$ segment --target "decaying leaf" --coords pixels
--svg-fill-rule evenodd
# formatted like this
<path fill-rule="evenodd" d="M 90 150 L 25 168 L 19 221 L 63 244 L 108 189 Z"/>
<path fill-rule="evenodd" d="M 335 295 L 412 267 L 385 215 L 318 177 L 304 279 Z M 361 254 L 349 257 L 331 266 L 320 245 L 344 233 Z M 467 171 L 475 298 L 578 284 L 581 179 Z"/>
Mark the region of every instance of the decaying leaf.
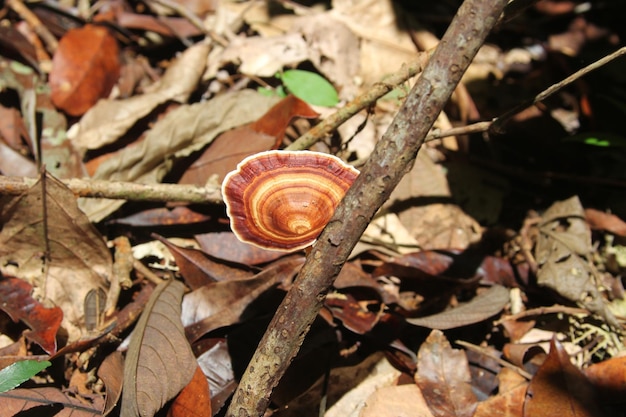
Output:
<path fill-rule="evenodd" d="M 183 174 L 178 183 L 185 184 L 195 184 L 201 186 L 205 184 L 210 176 L 217 176 L 217 181 L 221 182 L 227 173 L 235 169 L 238 163 L 246 157 L 253 154 L 271 149 L 276 149 L 281 145 L 286 130 L 294 118 L 300 117 L 305 118 L 313 118 L 320 116 L 306 103 L 294 96 L 289 95 L 274 105 L 262 116 L 252 123 L 244 125 L 220 134 Z"/>
<path fill-rule="evenodd" d="M 528 382 L 513 371 L 507 368 L 503 368 L 498 377 L 500 383 L 497 395 L 489 397 L 486 401 L 480 402 L 473 417 L 492 417 L 496 416 L 509 417 L 522 417 L 523 408 Z M 516 377 L 513 381 L 509 381 Z"/>
<path fill-rule="evenodd" d="M 185 102 L 197 84 L 206 64 L 206 58 L 210 49 L 208 45 L 201 43 L 188 49 L 175 61 L 159 82 L 155 84 L 150 92 L 123 100 L 101 100 L 84 115 L 79 123 L 68 134 L 76 147 L 87 149 L 95 149 L 107 144 L 112 143 L 131 128 L 135 123 L 159 105 L 169 100 Z"/>
<path fill-rule="evenodd" d="M 87 293 L 91 290 L 106 287 L 112 266 L 111 256 L 101 235 L 77 207 L 73 193 L 63 184 L 49 174 L 44 174 L 37 183 L 21 196 L 13 198 L 2 207 L 0 222 L 4 225 L 0 233 L 0 267 L 5 274 L 14 275 L 31 283 L 36 291 L 35 296 L 49 299 L 63 310 L 63 325 L 70 333 L 70 340 L 76 340 L 81 334 L 79 330 L 84 324 L 83 302 Z"/>
<path fill-rule="evenodd" d="M 9 277 L 4 278 L 0 278 L 0 309 L 7 313 L 14 321 L 22 320 L 32 329 L 23 334 L 29 340 L 38 344 L 43 350 L 52 355 L 56 352 L 57 346 L 56 335 L 63 317 L 63 311 L 58 307 L 47 308 L 31 297 L 32 286 L 26 282 L 17 278 Z"/>
<path fill-rule="evenodd" d="M 249 279 L 219 282 L 208 284 L 185 295 L 182 306 L 183 314 L 183 322 L 186 326 L 185 331 L 190 341 L 194 341 L 216 328 L 233 324 L 239 322 L 240 316 L 259 295 L 273 286 L 294 277 L 304 262 L 304 257 L 295 257 L 276 262 L 275 264 Z"/>
<path fill-rule="evenodd" d="M 268 38 L 257 37 L 239 38 L 234 38 L 220 58 L 222 63 L 233 62 L 241 62 L 240 71 L 245 74 L 261 76 L 272 76 L 286 65 L 298 64 L 308 58 L 306 43 L 299 34 L 288 34 L 286 35 Z"/>
<path fill-rule="evenodd" d="M 552 339 L 550 351 L 545 361 L 541 366 L 531 381 L 528 387 L 524 407 L 524 417 L 533 417 L 537 416 L 548 417 L 595 417 L 604 415 L 600 410 L 596 401 L 595 394 L 592 386 L 579 369 L 571 363 L 569 356 L 563 347 L 557 340 Z"/>
<path fill-rule="evenodd" d="M 212 411 L 209 387 L 207 379 L 199 365 L 197 367 L 192 380 L 180 393 L 173 402 L 168 412 L 168 417 L 212 417 Z"/>
<path fill-rule="evenodd" d="M 257 119 L 274 103 L 275 99 L 264 97 L 250 90 L 242 91 L 219 96 L 210 101 L 202 102 L 187 106 L 182 106 L 170 112 L 158 121 L 139 144 L 120 150 L 115 157 L 104 161 L 93 175 L 95 179 L 130 181 L 148 184 L 159 182 L 171 168 L 173 161 L 187 156 L 209 143 L 221 132 Z M 90 199 L 80 201 L 81 207 L 92 221 L 100 221 L 122 205 L 124 201 L 101 199 Z"/>
<path fill-rule="evenodd" d="M 88 400 L 84 398 L 75 397 L 63 392 L 59 389 L 50 387 L 44 388 L 16 389 L 0 394 L 0 398 L 2 405 L 2 416 L 37 415 L 53 415 L 57 417 L 101 417 L 104 404 L 103 397 L 94 395 Z"/>
<path fill-rule="evenodd" d="M 156 288 L 132 334 L 124 366 L 124 386 L 122 396 L 122 417 L 151 417 L 184 388 L 192 379 L 197 366 L 197 362 L 185 337 L 180 317 L 181 313 L 180 305 L 185 285 L 178 281 L 167 281 Z"/>
<path fill-rule="evenodd" d="M 419 388 L 415 385 L 411 384 L 406 385 L 385 387 L 379 389 L 367 399 L 366 405 L 361 412 L 360 417 L 400 416 L 405 417 L 432 417 L 433 415 L 430 411 Z"/>
<path fill-rule="evenodd" d="M 81 115 L 95 104 L 97 100 L 108 95 L 116 82 L 120 72 L 119 51 L 115 37 L 111 35 L 105 26 L 85 25 L 84 27 L 70 30 L 63 36 L 56 51 L 53 62 L 53 68 L 50 74 L 51 98 L 56 106 L 74 116 Z"/>
<path fill-rule="evenodd" d="M 98 376 L 104 383 L 106 391 L 106 400 L 103 415 L 106 416 L 115 408 L 121 396 L 123 383 L 123 375 L 124 361 L 121 352 L 115 351 L 106 357 L 98 369 L 97 374 Z"/>
<path fill-rule="evenodd" d="M 477 405 L 477 400 L 471 388 L 471 379 L 469 367 L 466 355 L 462 350 L 453 349 L 443 333 L 438 330 L 433 330 L 419 350 L 417 364 L 418 372 L 415 377 L 417 383 L 432 414 L 438 417 L 471 417 Z"/>
<path fill-rule="evenodd" d="M 535 255 L 539 268 L 537 275 L 538 284 L 552 289 L 567 299 L 577 303 L 593 312 L 602 316 L 611 324 L 620 327 L 600 293 L 597 280 L 590 265 L 590 257 L 592 253 L 591 240 L 591 233 L 585 220 L 585 213 L 578 197 L 574 196 L 569 199 L 555 203 L 544 213 L 539 228 L 539 234 L 535 250 Z"/>
<path fill-rule="evenodd" d="M 500 312 L 509 301 L 509 291 L 505 288 L 499 285 L 495 285 L 477 296 L 470 301 L 452 309 L 447 310 L 441 313 L 419 318 L 410 318 L 405 321 L 411 324 L 436 329 L 443 330 L 475 324 L 487 319 Z"/>
<path fill-rule="evenodd" d="M 195 290 L 205 285 L 216 282 L 227 280 L 233 280 L 249 278 L 253 275 L 253 271 L 233 267 L 217 261 L 213 260 L 200 250 L 178 246 L 159 235 L 153 234 L 152 236 L 164 244 L 169 250 L 173 256 L 179 269 L 180 273 L 186 284 L 191 290 Z"/>

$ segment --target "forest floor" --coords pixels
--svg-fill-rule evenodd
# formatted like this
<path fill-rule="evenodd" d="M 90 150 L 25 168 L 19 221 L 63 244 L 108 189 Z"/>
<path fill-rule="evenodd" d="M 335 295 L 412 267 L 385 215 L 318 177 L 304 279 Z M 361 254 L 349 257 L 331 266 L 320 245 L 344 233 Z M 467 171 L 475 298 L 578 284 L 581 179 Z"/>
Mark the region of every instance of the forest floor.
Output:
<path fill-rule="evenodd" d="M 328 177 L 310 166 L 321 158 L 323 171 L 341 163 L 322 155 L 301 152 L 284 159 L 285 149 L 332 154 L 359 170 L 400 110 L 425 63 L 453 19 L 461 1 L 425 2 L 379 0 L 283 1 L 172 0 L 65 2 L 6 0 L 0 12 L 0 339 L 0 416 L 223 416 L 262 335 L 305 261 L 314 240 L 353 178 L 334 196 L 330 190 L 349 167 L 338 168 Z M 433 126 L 412 167 L 370 223 L 325 298 L 299 352 L 271 396 L 266 416 L 560 416 L 626 416 L 625 293 L 622 275 L 626 269 L 626 59 L 625 5 L 619 0 L 588 2 L 580 0 L 511 1 Z M 294 192 L 313 194 L 304 214 L 319 227 L 305 243 L 301 235 L 258 239 L 276 223 L 289 227 L 287 203 Z M 251 177 L 253 190 L 231 199 L 220 186 L 246 159 L 263 165 Z M 247 204 L 239 220 L 233 220 L 237 198 Z"/>

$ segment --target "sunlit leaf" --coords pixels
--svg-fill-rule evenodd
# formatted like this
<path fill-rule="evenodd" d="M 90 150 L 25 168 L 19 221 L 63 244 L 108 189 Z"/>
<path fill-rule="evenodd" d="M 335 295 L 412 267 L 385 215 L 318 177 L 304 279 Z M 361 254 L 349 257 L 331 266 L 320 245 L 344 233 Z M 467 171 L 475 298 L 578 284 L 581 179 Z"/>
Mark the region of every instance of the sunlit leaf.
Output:
<path fill-rule="evenodd" d="M 339 101 L 337 92 L 333 86 L 325 79 L 316 73 L 300 70 L 288 70 L 279 75 L 279 77 L 290 92 L 297 97 L 311 104 L 315 105 L 331 107 L 336 105 Z"/>

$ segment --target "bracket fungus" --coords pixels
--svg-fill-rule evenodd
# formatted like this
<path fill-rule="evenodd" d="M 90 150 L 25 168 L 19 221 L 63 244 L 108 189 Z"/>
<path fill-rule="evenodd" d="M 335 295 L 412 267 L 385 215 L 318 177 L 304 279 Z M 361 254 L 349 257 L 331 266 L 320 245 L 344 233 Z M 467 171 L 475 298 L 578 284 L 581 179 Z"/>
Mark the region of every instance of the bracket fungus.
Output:
<path fill-rule="evenodd" d="M 284 151 L 276 150 L 263 152 L 247 157 L 238 164 L 237 169 L 226 175 L 222 185 L 222 194 L 233 232 L 240 240 L 265 249 L 281 251 L 294 251 L 306 248 L 312 244 L 332 217 L 336 207 L 360 172 L 334 155 L 309 151 Z"/>

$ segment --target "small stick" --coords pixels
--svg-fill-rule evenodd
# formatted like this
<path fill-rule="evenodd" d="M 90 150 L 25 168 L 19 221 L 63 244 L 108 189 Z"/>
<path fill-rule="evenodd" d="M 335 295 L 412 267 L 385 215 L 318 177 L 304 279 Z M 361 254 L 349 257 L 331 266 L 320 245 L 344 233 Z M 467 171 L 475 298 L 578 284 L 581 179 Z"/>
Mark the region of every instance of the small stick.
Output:
<path fill-rule="evenodd" d="M 219 186 L 209 185 L 202 187 L 174 184 L 145 184 L 126 182 L 84 179 L 67 179 L 62 181 L 74 194 L 80 197 L 119 199 L 138 201 L 176 202 L 199 203 L 207 203 L 218 204 L 222 202 L 221 193 Z M 26 191 L 37 182 L 37 178 L 0 176 L 0 194 L 18 195 Z"/>
<path fill-rule="evenodd" d="M 54 36 L 33 12 L 25 6 L 21 0 L 7 0 L 6 4 L 31 26 L 35 33 L 43 40 L 46 45 L 46 48 L 50 54 L 54 54 L 58 46 L 58 41 Z"/>

